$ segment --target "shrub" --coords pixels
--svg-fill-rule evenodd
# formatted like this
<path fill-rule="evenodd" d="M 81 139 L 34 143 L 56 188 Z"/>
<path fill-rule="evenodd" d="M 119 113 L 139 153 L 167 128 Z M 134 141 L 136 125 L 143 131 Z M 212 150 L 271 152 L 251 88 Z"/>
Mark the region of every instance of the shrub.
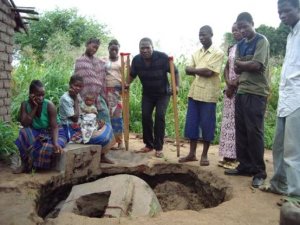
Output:
<path fill-rule="evenodd" d="M 17 148 L 14 142 L 16 139 L 18 135 L 18 127 L 15 123 L 11 123 L 0 121 L 0 158 L 3 158 L 13 153 L 17 152 Z"/>

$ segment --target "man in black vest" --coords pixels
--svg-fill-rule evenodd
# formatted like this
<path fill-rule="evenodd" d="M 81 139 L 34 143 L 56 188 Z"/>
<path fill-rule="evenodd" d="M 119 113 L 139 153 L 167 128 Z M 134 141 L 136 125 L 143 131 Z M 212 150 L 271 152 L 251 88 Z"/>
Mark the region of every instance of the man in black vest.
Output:
<path fill-rule="evenodd" d="M 165 53 L 153 50 L 153 45 L 151 39 L 147 38 L 141 39 L 139 44 L 140 54 L 137 55 L 132 59 L 130 76 L 127 77 L 127 81 L 128 85 L 138 76 L 141 82 L 143 88 L 142 99 L 142 115 L 143 139 L 145 146 L 138 152 L 149 152 L 155 149 L 155 156 L 159 158 L 164 157 L 162 152 L 165 133 L 165 116 L 171 93 L 167 75 L 170 70 L 169 61 L 168 57 Z M 177 92 L 179 82 L 177 69 L 175 69 Z M 155 116 L 154 127 L 152 116 L 155 107 Z"/>

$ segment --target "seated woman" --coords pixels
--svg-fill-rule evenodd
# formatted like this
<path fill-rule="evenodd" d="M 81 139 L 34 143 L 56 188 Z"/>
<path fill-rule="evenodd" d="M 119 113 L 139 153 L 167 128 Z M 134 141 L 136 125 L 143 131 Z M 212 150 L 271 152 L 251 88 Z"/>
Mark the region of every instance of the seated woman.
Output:
<path fill-rule="evenodd" d="M 77 75 L 73 75 L 70 79 L 69 86 L 69 91 L 64 93 L 60 99 L 59 110 L 62 125 L 63 125 L 68 140 L 78 143 L 82 143 L 83 139 L 82 138 L 82 133 L 80 123 L 81 123 L 80 118 L 80 108 L 81 98 L 79 94 L 83 87 L 83 78 Z M 114 143 L 114 138 L 112 129 L 110 125 L 108 124 L 99 123 L 98 130 L 93 131 L 92 135 L 87 143 L 88 144 L 98 144 L 102 146 L 101 157 L 101 162 L 108 163 L 114 163 L 105 156 L 105 155 Z"/>
<path fill-rule="evenodd" d="M 22 103 L 20 109 L 20 121 L 23 128 L 19 131 L 19 136 L 15 143 L 19 150 L 22 162 L 21 166 L 17 168 L 12 172 L 16 173 L 29 172 L 34 168 L 49 169 L 52 165 L 52 160 L 54 157 L 54 153 L 61 153 L 63 147 L 64 148 L 67 141 L 63 128 L 59 126 L 59 119 L 58 119 L 55 105 L 51 101 L 44 99 L 45 91 L 44 86 L 40 80 L 33 80 L 30 85 L 29 90 L 29 99 Z"/>

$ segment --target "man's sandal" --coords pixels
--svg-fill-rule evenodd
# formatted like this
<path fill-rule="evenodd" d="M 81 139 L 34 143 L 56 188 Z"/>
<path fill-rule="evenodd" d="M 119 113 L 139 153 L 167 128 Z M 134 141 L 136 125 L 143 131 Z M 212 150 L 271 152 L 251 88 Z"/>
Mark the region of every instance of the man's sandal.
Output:
<path fill-rule="evenodd" d="M 269 185 L 264 185 L 266 186 L 262 186 L 258 189 L 264 192 L 276 194 L 281 195 L 285 195 L 285 194 L 275 190 Z"/>
<path fill-rule="evenodd" d="M 133 151 L 136 153 L 147 153 L 153 151 L 153 148 L 145 147 L 144 147 L 139 150 Z"/>
<path fill-rule="evenodd" d="M 156 151 L 155 153 L 155 157 L 159 158 L 163 158 L 164 156 L 163 152 L 161 151 Z"/>
<path fill-rule="evenodd" d="M 180 163 L 190 162 L 194 161 L 198 161 L 199 160 L 195 157 L 197 156 L 191 156 L 193 157 L 187 156 L 182 158 L 181 158 L 177 161 Z"/>
<path fill-rule="evenodd" d="M 200 166 L 209 166 L 209 164 L 210 164 L 208 159 L 201 159 L 200 162 Z"/>

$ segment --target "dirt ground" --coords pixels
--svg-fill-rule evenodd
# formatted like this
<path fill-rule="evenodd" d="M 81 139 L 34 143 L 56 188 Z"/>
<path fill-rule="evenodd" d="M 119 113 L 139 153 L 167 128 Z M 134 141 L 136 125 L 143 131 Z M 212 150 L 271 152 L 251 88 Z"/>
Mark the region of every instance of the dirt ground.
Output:
<path fill-rule="evenodd" d="M 104 218 L 101 219 L 84 217 L 73 214 L 65 214 L 57 218 L 45 222 L 40 218 L 35 215 L 35 199 L 38 187 L 57 174 L 57 172 L 45 172 L 33 174 L 27 174 L 15 175 L 11 173 L 11 169 L 6 165 L 0 164 L 0 225 L 24 225 L 35 224 L 58 225 L 76 225 L 121 224 L 135 225 L 139 224 L 148 225 L 192 225 L 196 224 L 203 225 L 209 224 L 218 225 L 274 225 L 279 224 L 279 218 L 280 208 L 276 203 L 282 197 L 277 195 L 262 192 L 256 189 L 250 188 L 251 182 L 251 177 L 233 177 L 224 175 L 224 169 L 217 166 L 219 158 L 218 153 L 218 146 L 211 146 L 209 153 L 210 166 L 200 168 L 201 170 L 211 172 L 217 176 L 226 180 L 232 188 L 232 198 L 213 208 L 203 209 L 199 211 L 185 210 L 173 210 L 162 213 L 155 217 L 125 218 L 118 219 Z M 161 159 L 151 158 L 155 161 L 163 160 L 171 163 L 175 163 L 179 160 L 176 156 L 176 148 L 172 143 L 167 142 L 164 147 L 165 158 Z M 269 179 L 272 175 L 272 156 L 271 151 L 266 151 L 265 156 L 265 160 Z M 143 146 L 142 140 L 131 136 L 130 141 L 130 151 L 137 150 Z M 184 143 L 181 147 L 181 156 L 185 156 L 188 152 L 189 143 Z M 203 146 L 199 144 L 197 150 L 198 159 Z M 193 166 L 199 167 L 199 161 L 188 163 Z M 155 153 L 147 153 L 152 155 Z"/>

